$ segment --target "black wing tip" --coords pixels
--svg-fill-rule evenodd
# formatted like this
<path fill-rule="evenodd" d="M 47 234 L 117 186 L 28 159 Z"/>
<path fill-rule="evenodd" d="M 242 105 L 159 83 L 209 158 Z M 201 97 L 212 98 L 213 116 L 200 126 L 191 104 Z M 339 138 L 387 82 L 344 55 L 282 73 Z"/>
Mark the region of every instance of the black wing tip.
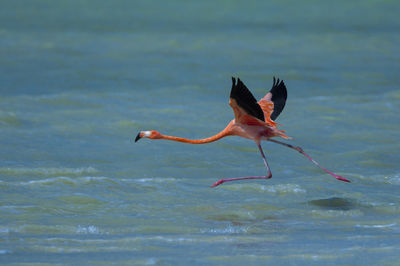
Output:
<path fill-rule="evenodd" d="M 274 75 L 273 78 L 273 85 L 271 91 L 274 87 L 278 87 L 283 86 L 286 90 L 286 87 L 284 81 L 279 79 L 279 78 L 276 79 Z"/>
<path fill-rule="evenodd" d="M 273 80 L 273 85 L 270 91 L 272 95 L 271 100 L 274 104 L 274 110 L 272 114 L 271 115 L 271 119 L 274 120 L 277 118 L 284 108 L 287 98 L 287 91 L 286 86 L 283 80 L 281 80 L 278 78 L 276 79 L 274 75 Z"/>
<path fill-rule="evenodd" d="M 233 83 L 232 85 L 232 89 L 230 94 L 230 98 L 235 99 L 238 105 L 242 107 L 248 114 L 255 117 L 260 120 L 265 121 L 264 114 L 261 108 L 258 104 L 257 101 L 249 90 L 246 86 L 240 79 L 241 78 L 237 78 L 237 82 L 236 84 L 236 80 L 233 76 L 232 79 Z"/>
<path fill-rule="evenodd" d="M 136 143 L 140 138 L 141 140 L 140 133 L 142 132 L 139 132 L 136 137 L 135 140 Z"/>
<path fill-rule="evenodd" d="M 281 98 L 283 96 L 286 101 L 287 95 L 287 91 L 286 86 L 283 80 L 281 80 L 278 78 L 273 77 L 273 83 L 272 87 L 270 91 L 272 95 L 272 97 L 277 97 Z"/>
<path fill-rule="evenodd" d="M 241 81 L 239 77 L 235 78 L 236 77 L 232 77 L 232 86 L 245 86 L 243 82 Z"/>

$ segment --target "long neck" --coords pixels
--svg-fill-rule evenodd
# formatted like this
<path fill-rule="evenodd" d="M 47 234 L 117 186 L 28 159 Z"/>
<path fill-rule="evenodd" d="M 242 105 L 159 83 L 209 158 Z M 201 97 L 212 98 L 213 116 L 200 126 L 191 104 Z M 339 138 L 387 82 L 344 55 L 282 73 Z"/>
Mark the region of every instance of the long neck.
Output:
<path fill-rule="evenodd" d="M 187 139 L 179 137 L 165 135 L 161 135 L 160 139 L 164 139 L 174 141 L 192 144 L 203 144 L 213 142 L 227 136 L 231 135 L 227 127 L 224 130 L 217 134 L 208 138 L 194 140 L 192 139 Z"/>

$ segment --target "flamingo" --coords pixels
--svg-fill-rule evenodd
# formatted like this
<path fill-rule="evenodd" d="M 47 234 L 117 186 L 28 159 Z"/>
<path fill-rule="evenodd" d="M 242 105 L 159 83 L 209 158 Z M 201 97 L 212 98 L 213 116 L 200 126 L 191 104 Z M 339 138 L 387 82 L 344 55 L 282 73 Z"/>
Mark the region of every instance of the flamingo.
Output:
<path fill-rule="evenodd" d="M 215 187 L 226 182 L 250 179 L 271 179 L 272 173 L 261 145 L 261 141 L 269 141 L 289 148 L 297 151 L 308 159 L 317 166 L 338 180 L 346 182 L 350 182 L 349 180 L 341 176 L 335 174 L 322 166 L 312 158 L 300 147 L 276 140 L 271 138 L 278 137 L 286 139 L 293 139 L 286 135 L 284 130 L 279 130 L 275 121 L 284 108 L 287 97 L 287 91 L 283 80 L 273 78 L 273 84 L 271 89 L 261 100 L 257 101 L 249 90 L 241 80 L 232 77 L 232 86 L 229 100 L 229 104 L 233 110 L 234 114 L 234 119 L 220 132 L 213 136 L 202 139 L 188 139 L 179 137 L 164 135 L 159 132 L 154 130 L 146 131 L 140 131 L 135 138 L 135 142 L 142 138 L 157 139 L 162 139 L 193 144 L 203 144 L 213 142 L 228 136 L 239 136 L 248 139 L 254 140 L 260 152 L 268 174 L 264 176 L 253 176 L 233 178 L 221 179 L 210 186 Z"/>

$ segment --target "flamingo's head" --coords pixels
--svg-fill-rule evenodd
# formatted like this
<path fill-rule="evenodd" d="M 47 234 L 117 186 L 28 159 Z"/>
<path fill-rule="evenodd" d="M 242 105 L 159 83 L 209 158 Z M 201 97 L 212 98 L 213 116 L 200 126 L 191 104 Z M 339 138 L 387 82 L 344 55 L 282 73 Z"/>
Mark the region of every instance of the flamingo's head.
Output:
<path fill-rule="evenodd" d="M 139 139 L 144 138 L 157 139 L 161 138 L 161 134 L 157 131 L 153 130 L 149 131 L 140 131 L 137 135 L 135 139 L 135 141 L 136 143 Z"/>

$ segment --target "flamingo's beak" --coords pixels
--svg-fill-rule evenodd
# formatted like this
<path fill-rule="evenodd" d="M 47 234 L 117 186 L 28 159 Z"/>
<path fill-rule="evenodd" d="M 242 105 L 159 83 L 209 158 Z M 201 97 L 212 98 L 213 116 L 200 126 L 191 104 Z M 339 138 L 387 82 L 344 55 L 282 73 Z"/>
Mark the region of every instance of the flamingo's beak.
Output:
<path fill-rule="evenodd" d="M 141 140 L 141 135 L 140 137 L 141 132 L 139 132 L 136 137 L 135 140 L 136 143 L 140 138 Z"/>

